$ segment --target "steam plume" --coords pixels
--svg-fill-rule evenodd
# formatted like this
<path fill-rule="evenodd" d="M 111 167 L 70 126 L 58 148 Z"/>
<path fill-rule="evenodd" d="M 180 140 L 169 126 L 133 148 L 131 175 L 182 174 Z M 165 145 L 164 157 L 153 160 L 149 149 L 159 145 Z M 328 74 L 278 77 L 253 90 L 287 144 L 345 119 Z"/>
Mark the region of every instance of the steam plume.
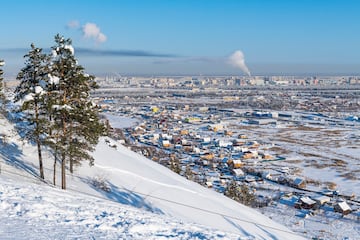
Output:
<path fill-rule="evenodd" d="M 74 29 L 82 31 L 83 37 L 86 38 L 94 40 L 97 44 L 102 43 L 106 41 L 107 40 L 107 36 L 103 33 L 102 33 L 100 29 L 95 23 L 91 23 L 89 22 L 81 26 L 78 20 L 73 20 L 69 22 L 68 22 L 66 26 L 69 29 Z"/>
<path fill-rule="evenodd" d="M 229 63 L 235 67 L 240 68 L 243 72 L 249 76 L 251 76 L 250 72 L 247 66 L 246 66 L 243 52 L 239 50 L 236 50 L 229 58 Z"/>

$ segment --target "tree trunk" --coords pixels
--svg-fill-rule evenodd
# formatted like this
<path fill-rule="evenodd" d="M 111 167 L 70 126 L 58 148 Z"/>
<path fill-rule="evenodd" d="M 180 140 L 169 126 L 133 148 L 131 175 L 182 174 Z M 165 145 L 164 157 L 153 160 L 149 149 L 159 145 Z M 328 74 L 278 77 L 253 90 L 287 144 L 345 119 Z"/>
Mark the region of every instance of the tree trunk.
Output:
<path fill-rule="evenodd" d="M 66 150 L 63 148 L 61 151 L 62 156 L 61 163 L 61 175 L 62 189 L 66 189 Z M 67 140 L 68 140 L 67 131 L 66 118 L 68 117 L 64 114 L 66 113 L 62 113 L 61 122 L 62 120 L 62 144 L 66 147 L 68 143 Z M 62 104 L 64 105 L 67 103 L 66 96 L 66 89 L 64 89 Z"/>
<path fill-rule="evenodd" d="M 70 162 L 69 160 L 70 164 L 70 172 L 72 175 L 73 171 L 73 163 L 74 161 L 72 157 L 70 155 Z"/>
<path fill-rule="evenodd" d="M 72 141 L 73 140 L 69 141 L 70 149 L 68 152 L 69 160 L 69 170 L 71 174 L 73 174 L 74 164 L 74 160 L 72 154 L 73 156 L 72 146 L 70 145 L 76 144 Z M 67 127 L 67 131 L 69 134 L 69 136 L 72 136 L 73 134 L 73 122 L 70 120 L 68 123 Z M 68 138 L 71 139 L 71 137 Z"/>
<path fill-rule="evenodd" d="M 39 120 L 38 105 L 36 100 L 35 103 L 35 114 L 36 132 L 36 138 L 38 154 L 39 166 L 39 170 L 41 179 L 44 179 L 44 172 L 42 159 L 41 146 L 40 138 L 39 134 L 39 130 L 38 130 L 40 126 L 39 125 Z"/>
<path fill-rule="evenodd" d="M 38 153 L 39 165 L 40 175 L 41 179 L 44 179 L 44 174 L 43 163 L 42 158 L 41 147 L 39 138 L 38 137 L 36 141 L 37 143 Z"/>
<path fill-rule="evenodd" d="M 65 173 L 66 169 L 66 157 L 65 153 L 62 153 L 61 169 L 61 177 L 62 189 L 66 189 L 66 171 Z"/>
<path fill-rule="evenodd" d="M 57 149 L 55 149 L 54 163 L 53 166 L 53 183 L 55 187 L 56 185 L 56 169 L 57 155 Z"/>

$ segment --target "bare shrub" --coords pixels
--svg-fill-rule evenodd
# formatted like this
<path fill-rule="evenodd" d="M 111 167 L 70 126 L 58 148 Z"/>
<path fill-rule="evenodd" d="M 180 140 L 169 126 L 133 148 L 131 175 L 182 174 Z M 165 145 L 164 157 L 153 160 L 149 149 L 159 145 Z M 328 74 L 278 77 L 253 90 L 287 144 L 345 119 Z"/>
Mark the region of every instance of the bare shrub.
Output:
<path fill-rule="evenodd" d="M 281 147 L 275 146 L 270 148 L 269 147 L 269 151 L 272 151 L 277 153 L 278 154 L 282 155 L 289 154 L 290 152 L 290 151 Z"/>
<path fill-rule="evenodd" d="M 315 180 L 310 178 L 306 178 L 306 183 L 311 184 L 316 186 L 320 186 L 321 184 L 322 183 L 318 180 Z"/>
<path fill-rule="evenodd" d="M 348 164 L 343 160 L 339 159 L 333 159 L 335 165 L 338 166 L 344 166 Z"/>
<path fill-rule="evenodd" d="M 349 180 L 357 180 L 358 179 L 355 173 L 351 172 L 349 172 L 347 173 L 341 174 L 340 176 L 345 178 Z"/>
<path fill-rule="evenodd" d="M 325 182 L 325 184 L 326 184 L 328 189 L 332 190 L 336 190 L 337 186 L 337 184 L 333 182 Z"/>
<path fill-rule="evenodd" d="M 111 192 L 111 188 L 108 183 L 107 179 L 103 176 L 96 176 L 91 180 L 91 184 L 96 188 L 102 190 L 106 192 Z"/>

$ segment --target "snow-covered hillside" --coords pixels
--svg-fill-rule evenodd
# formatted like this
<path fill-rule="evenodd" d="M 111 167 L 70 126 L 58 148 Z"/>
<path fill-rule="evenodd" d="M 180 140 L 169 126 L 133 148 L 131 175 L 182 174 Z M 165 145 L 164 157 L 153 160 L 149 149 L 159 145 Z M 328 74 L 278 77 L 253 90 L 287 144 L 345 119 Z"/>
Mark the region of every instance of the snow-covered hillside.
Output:
<path fill-rule="evenodd" d="M 6 138 L 1 140 L 0 157 L 1 170 L 0 179 L 0 210 L 1 214 L 0 233 L 0 239 L 28 239 L 30 231 L 33 239 L 76 238 L 97 238 L 115 239 L 119 238 L 138 239 L 156 239 L 163 238 L 186 239 L 216 239 L 220 238 L 231 239 L 303 239 L 288 229 L 255 211 L 211 190 L 207 189 L 176 174 L 166 168 L 139 155 L 118 144 L 116 148 L 109 146 L 114 144 L 111 139 L 102 138 L 93 155 L 95 159 L 95 166 L 90 167 L 85 163 L 72 175 L 67 176 L 69 190 L 65 192 L 36 181 L 37 169 L 36 148 L 21 140 L 7 121 L 1 117 L 0 122 L 0 134 Z M 50 182 L 52 178 L 52 169 L 53 159 L 50 154 L 45 154 L 45 173 L 46 181 Z M 110 191 L 104 191 L 92 185 L 94 178 L 101 178 L 106 180 L 106 184 Z M 35 186 L 24 181 L 37 182 Z"/>
<path fill-rule="evenodd" d="M 226 233 L 195 224 L 180 222 L 179 220 L 161 215 L 139 210 L 135 208 L 118 204 L 114 202 L 69 191 L 65 192 L 39 183 L 37 184 L 19 181 L 18 177 L 12 179 L 7 176 L 0 176 L 0 212 L 2 217 L 0 219 L 0 239 L 105 239 L 162 239 L 166 238 L 175 239 L 216 239 L 220 238 L 229 239 L 236 239 L 238 235 Z"/>

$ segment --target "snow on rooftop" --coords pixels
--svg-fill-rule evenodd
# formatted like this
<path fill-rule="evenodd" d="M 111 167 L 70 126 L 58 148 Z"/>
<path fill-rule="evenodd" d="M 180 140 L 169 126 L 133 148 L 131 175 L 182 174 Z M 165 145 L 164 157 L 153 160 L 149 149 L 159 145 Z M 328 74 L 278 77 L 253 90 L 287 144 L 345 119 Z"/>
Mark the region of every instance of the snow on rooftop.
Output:
<path fill-rule="evenodd" d="M 316 202 L 308 197 L 301 197 L 300 200 L 301 201 L 306 204 L 311 205 L 316 204 Z"/>
<path fill-rule="evenodd" d="M 244 174 L 243 170 L 239 168 L 238 169 L 234 169 L 232 170 L 236 176 L 243 176 Z"/>
<path fill-rule="evenodd" d="M 323 196 L 319 196 L 315 198 L 314 199 L 320 202 L 330 202 L 331 198 L 327 196 L 321 195 Z"/>
<path fill-rule="evenodd" d="M 351 212 L 351 209 L 349 205 L 344 201 L 339 203 L 338 202 L 339 207 L 344 211 L 346 211 L 350 210 Z"/>

